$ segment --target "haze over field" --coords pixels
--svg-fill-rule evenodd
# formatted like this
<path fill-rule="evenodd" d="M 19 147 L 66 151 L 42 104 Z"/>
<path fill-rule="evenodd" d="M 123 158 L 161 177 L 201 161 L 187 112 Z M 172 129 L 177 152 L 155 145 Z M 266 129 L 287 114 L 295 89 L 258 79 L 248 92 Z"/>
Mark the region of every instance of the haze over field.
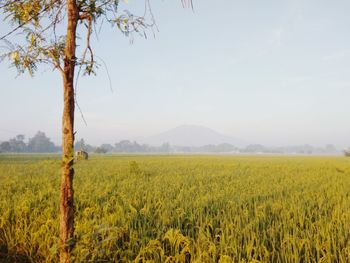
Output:
<path fill-rule="evenodd" d="M 150 154 L 159 153 L 175 153 L 179 154 L 183 153 L 230 154 L 271 154 L 316 155 L 344 155 L 343 149 L 337 149 L 334 145 L 330 144 L 318 146 L 308 144 L 296 145 L 282 145 L 276 146 L 262 145 L 257 143 L 247 142 L 240 139 L 225 135 L 204 126 L 188 125 L 182 125 L 166 131 L 146 138 L 140 138 L 136 141 L 125 138 L 121 140 L 105 142 L 99 145 L 92 144 L 83 138 L 77 137 L 75 143 L 74 147 L 76 151 L 83 150 L 89 153 L 146 153 Z M 52 153 L 61 151 L 61 147 L 55 144 L 48 138 L 44 132 L 38 131 L 34 136 L 18 135 L 5 141 L 0 142 L 0 153 Z"/>
<path fill-rule="evenodd" d="M 348 99 L 350 95 L 350 68 L 349 1 L 297 1 L 293 0 L 275 1 L 238 1 L 224 0 L 217 4 L 207 0 L 195 1 L 195 12 L 182 8 L 178 1 L 160 1 L 153 5 L 153 10 L 159 29 L 154 40 L 150 34 L 148 40 L 137 38 L 131 46 L 129 40 L 105 27 L 100 35 L 100 41 L 94 40 L 95 53 L 104 60 L 109 70 L 114 92 L 110 91 L 107 76 L 102 62 L 97 77 L 80 79 L 78 87 L 78 100 L 88 124 L 86 127 L 78 111 L 76 123 L 77 136 L 97 145 L 106 142 L 113 142 L 123 139 L 143 139 L 184 124 L 201 125 L 231 137 L 248 142 L 274 146 L 309 144 L 323 146 L 331 142 L 341 149 L 350 146 L 350 129 Z M 32 135 L 39 129 L 44 131 L 56 144 L 60 144 L 62 97 L 61 81 L 55 72 L 39 70 L 35 79 L 24 75 L 16 78 L 16 71 L 8 69 L 8 64 L 0 63 L 1 92 L 0 103 L 0 142 L 21 133 Z M 133 9 L 137 1 L 121 7 Z M 0 27 L 0 35 L 7 31 L 7 27 Z"/>
<path fill-rule="evenodd" d="M 140 142 L 146 143 L 152 145 L 160 145 L 166 142 L 172 145 L 181 146 L 201 146 L 209 144 L 213 144 L 215 145 L 223 143 L 229 143 L 235 146 L 243 146 L 247 143 L 239 139 L 227 135 L 221 134 L 209 128 L 203 126 L 191 125 L 182 125 L 169 130 L 140 140 Z"/>

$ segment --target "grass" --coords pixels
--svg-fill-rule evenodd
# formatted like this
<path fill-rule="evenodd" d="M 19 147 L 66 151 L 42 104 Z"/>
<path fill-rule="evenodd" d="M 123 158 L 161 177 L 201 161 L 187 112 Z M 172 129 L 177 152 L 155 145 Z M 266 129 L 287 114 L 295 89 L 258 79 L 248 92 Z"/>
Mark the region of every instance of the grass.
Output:
<path fill-rule="evenodd" d="M 92 156 L 90 160 L 77 162 L 75 179 L 76 233 L 76 244 L 73 254 L 75 262 L 345 262 L 350 262 L 350 160 L 342 157 L 209 156 L 107 156 Z M 0 155 L 0 261 L 11 262 L 58 262 L 58 206 L 60 171 L 59 156 L 31 155 L 10 156 Z"/>

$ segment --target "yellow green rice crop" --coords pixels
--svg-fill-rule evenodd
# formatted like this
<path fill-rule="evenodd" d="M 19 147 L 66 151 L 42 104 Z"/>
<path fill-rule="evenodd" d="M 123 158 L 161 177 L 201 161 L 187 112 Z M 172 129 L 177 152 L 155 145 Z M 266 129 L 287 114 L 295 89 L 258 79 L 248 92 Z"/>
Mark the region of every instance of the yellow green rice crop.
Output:
<path fill-rule="evenodd" d="M 342 157 L 273 157 L 199 156 L 94 156 L 88 161 L 77 162 L 75 179 L 76 231 L 76 245 L 74 251 L 75 262 L 345 262 L 350 262 L 350 160 Z M 0 261 L 17 262 L 56 262 L 58 258 L 58 206 L 60 171 L 59 157 L 28 156 L 0 156 Z"/>

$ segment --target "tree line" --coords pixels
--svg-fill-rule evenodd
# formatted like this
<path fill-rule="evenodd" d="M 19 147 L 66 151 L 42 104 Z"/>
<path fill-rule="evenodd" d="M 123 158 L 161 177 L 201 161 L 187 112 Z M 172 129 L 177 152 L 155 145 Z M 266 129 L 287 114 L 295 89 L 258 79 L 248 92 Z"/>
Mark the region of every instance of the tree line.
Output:
<path fill-rule="evenodd" d="M 55 145 L 46 135 L 44 132 L 38 131 L 35 135 L 26 142 L 24 134 L 20 134 L 12 138 L 7 141 L 0 142 L 0 152 L 15 153 L 52 153 L 60 151 L 60 147 Z"/>
<path fill-rule="evenodd" d="M 223 143 L 215 145 L 211 144 L 200 146 L 177 146 L 164 143 L 159 146 L 153 146 L 146 144 L 142 144 L 135 141 L 126 140 L 122 140 L 114 144 L 109 144 L 107 143 L 96 146 L 86 143 L 83 138 L 76 141 L 74 145 L 75 150 L 82 150 L 91 153 L 97 153 L 101 154 L 110 153 L 258 153 L 281 154 L 336 154 L 341 152 L 334 146 L 329 144 L 324 147 L 315 147 L 307 144 L 296 146 L 272 147 L 268 147 L 258 144 L 252 144 L 239 148 L 228 143 Z M 34 136 L 26 141 L 24 135 L 20 134 L 6 141 L 0 142 L 0 152 L 7 153 L 57 153 L 61 151 L 61 146 L 56 145 L 46 136 L 44 132 L 38 131 Z"/>

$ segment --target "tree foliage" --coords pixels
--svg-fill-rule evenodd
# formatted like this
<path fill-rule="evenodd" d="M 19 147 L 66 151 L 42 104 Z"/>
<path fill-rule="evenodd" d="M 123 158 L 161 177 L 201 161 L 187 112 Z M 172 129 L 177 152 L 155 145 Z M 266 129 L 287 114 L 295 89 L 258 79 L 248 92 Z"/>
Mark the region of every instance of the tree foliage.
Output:
<path fill-rule="evenodd" d="M 65 43 L 66 36 L 64 28 L 66 24 L 65 20 L 66 0 L 11 0 L 5 2 L 0 8 L 0 13 L 4 13 L 5 19 L 12 29 L 4 35 L 0 37 L 2 43 L 0 51 L 0 60 L 8 59 L 13 66 L 21 73 L 27 72 L 32 76 L 41 64 L 47 64 L 51 65 L 53 69 L 63 71 Z M 75 65 L 81 67 L 84 73 L 89 75 L 95 73 L 97 65 L 91 42 L 91 36 L 94 30 L 97 34 L 100 27 L 106 22 L 115 27 L 123 34 L 132 40 L 135 34 L 147 38 L 148 29 L 152 32 L 156 29 L 155 20 L 152 13 L 149 0 L 145 0 L 144 11 L 142 15 L 137 15 L 126 9 L 121 10 L 122 5 L 127 8 L 127 0 L 122 3 L 118 0 L 78 0 L 77 5 L 79 16 L 78 20 L 79 24 L 83 28 L 79 28 L 79 46 L 83 47 L 80 51 L 79 55 L 75 58 Z M 182 1 L 182 5 L 189 5 L 190 1 Z"/>

